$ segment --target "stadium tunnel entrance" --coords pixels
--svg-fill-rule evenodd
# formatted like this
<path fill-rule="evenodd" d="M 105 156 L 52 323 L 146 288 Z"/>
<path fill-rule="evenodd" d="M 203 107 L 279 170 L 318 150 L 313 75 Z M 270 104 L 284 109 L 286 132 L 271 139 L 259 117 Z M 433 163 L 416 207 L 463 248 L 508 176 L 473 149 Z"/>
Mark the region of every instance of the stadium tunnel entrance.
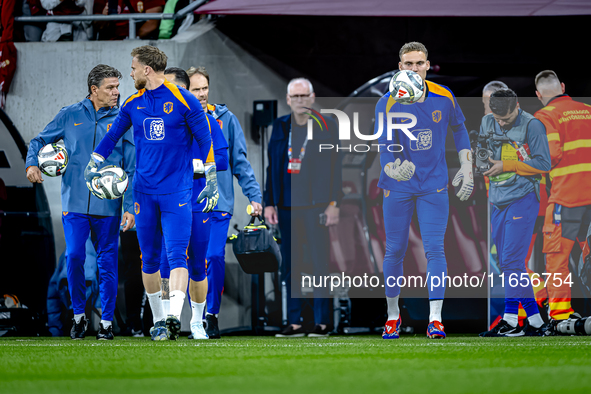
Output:
<path fill-rule="evenodd" d="M 41 184 L 30 184 L 25 175 L 25 163 L 27 148 L 21 135 L 6 113 L 0 109 L 0 268 L 2 272 L 0 276 L 0 294 L 12 294 L 17 296 L 20 303 L 29 309 L 29 325 L 31 315 L 38 317 L 44 315 L 46 308 L 47 285 L 55 266 L 54 236 L 48 202 L 44 189 Z M 0 335 L 10 327 L 19 326 L 23 317 L 18 311 L 0 317 Z"/>

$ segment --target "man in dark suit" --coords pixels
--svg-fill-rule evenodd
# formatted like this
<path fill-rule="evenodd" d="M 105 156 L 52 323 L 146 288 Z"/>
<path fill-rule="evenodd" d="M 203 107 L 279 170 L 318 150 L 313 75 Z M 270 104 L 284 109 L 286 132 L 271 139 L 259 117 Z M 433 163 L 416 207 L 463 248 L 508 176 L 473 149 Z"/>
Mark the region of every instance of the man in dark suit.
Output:
<path fill-rule="evenodd" d="M 298 78 L 290 81 L 287 91 L 287 104 L 291 107 L 292 113 L 275 120 L 268 150 L 269 163 L 264 198 L 264 216 L 269 224 L 278 224 L 282 235 L 282 253 L 283 263 L 281 268 L 282 280 L 286 284 L 288 316 L 288 325 L 277 337 L 303 337 L 306 333 L 301 314 L 302 261 L 311 261 L 313 274 L 316 278 L 328 275 L 329 251 L 330 244 L 328 226 L 337 225 L 339 218 L 339 207 L 342 196 L 341 185 L 341 164 L 337 150 L 319 152 L 320 144 L 338 145 L 337 126 L 331 119 L 327 118 L 323 128 L 312 121 L 313 138 L 307 139 L 311 108 L 315 99 L 312 85 L 308 79 Z M 323 287 L 314 287 L 314 329 L 308 336 L 326 336 L 332 330 L 328 289 Z M 304 243 L 308 252 L 304 259 Z"/>

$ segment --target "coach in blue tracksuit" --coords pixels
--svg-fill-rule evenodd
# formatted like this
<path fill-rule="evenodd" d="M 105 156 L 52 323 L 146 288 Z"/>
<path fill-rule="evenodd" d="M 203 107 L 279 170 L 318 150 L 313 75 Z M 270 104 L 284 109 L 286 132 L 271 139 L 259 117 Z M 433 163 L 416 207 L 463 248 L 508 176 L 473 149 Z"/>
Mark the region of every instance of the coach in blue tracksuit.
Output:
<path fill-rule="evenodd" d="M 118 248 L 118 237 L 122 206 L 124 210 L 122 221 L 125 231 L 134 226 L 132 187 L 128 188 L 122 200 L 101 200 L 91 197 L 83 176 L 88 157 L 106 134 L 119 111 L 118 106 L 120 72 L 114 68 L 106 65 L 97 65 L 88 75 L 88 97 L 78 103 L 62 108 L 58 114 L 30 144 L 26 161 L 28 179 L 33 183 L 39 183 L 43 181 L 38 165 L 37 155 L 42 146 L 62 140 L 69 155 L 69 163 L 66 171 L 62 178 L 62 220 L 65 234 L 67 263 L 67 274 L 74 313 L 74 319 L 71 335 L 71 339 L 83 339 L 85 335 L 87 320 L 84 314 L 86 302 L 86 286 L 84 273 L 85 251 L 85 244 L 90 234 L 97 253 L 97 263 L 99 268 L 102 317 L 97 339 L 113 339 L 112 322 L 116 301 L 118 278 L 117 270 Z M 118 144 L 106 164 L 120 166 L 125 170 L 131 183 L 135 170 L 135 150 L 132 133 L 128 132 Z"/>
<path fill-rule="evenodd" d="M 489 331 L 479 334 L 486 337 L 511 337 L 527 335 L 539 336 L 544 335 L 547 328 L 539 313 L 532 288 L 524 263 L 527 254 L 539 208 L 539 185 L 541 174 L 547 173 L 551 168 L 551 161 L 548 141 L 544 124 L 530 114 L 519 109 L 516 93 L 509 89 L 503 89 L 492 93 L 490 100 L 491 113 L 483 117 L 480 129 L 480 137 L 486 140 L 488 149 L 492 151 L 491 168 L 483 174 L 490 177 L 490 185 L 489 198 L 492 205 L 491 220 L 492 239 L 497 248 L 498 261 L 504 275 L 505 301 L 505 310 L 503 318 Z M 529 330 L 524 330 L 518 326 L 518 312 L 520 302 L 528 315 Z"/>
<path fill-rule="evenodd" d="M 254 209 L 251 215 L 255 216 L 262 214 L 261 197 L 261 192 L 250 163 L 247 158 L 247 152 L 246 143 L 243 131 L 237 118 L 224 104 L 208 104 L 209 84 L 209 75 L 204 67 L 191 67 L 187 72 L 190 78 L 190 90 L 200 102 L 204 110 L 215 118 L 220 126 L 229 147 L 228 151 L 229 167 L 228 171 L 218 173 L 218 182 L 219 198 L 218 203 L 211 216 L 211 230 L 207 252 L 207 275 L 208 283 L 206 325 L 206 331 L 210 339 L 221 338 L 218 326 L 218 316 L 224 284 L 225 268 L 225 248 L 228 230 L 234 207 L 234 187 L 233 178 L 236 177 L 244 195 L 247 197 Z"/>

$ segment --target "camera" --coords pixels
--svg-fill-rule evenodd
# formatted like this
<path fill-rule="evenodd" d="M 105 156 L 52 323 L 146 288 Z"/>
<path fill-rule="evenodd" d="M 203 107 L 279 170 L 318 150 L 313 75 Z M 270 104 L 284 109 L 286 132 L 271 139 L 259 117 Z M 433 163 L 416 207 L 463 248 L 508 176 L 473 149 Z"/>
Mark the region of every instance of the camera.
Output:
<path fill-rule="evenodd" d="M 578 313 L 574 313 L 570 315 L 569 319 L 557 322 L 555 326 L 555 330 L 556 334 L 561 335 L 591 335 L 591 317 L 581 317 Z"/>
<path fill-rule="evenodd" d="M 492 158 L 493 152 L 486 146 L 486 142 L 479 144 L 482 146 L 477 146 L 474 153 L 475 161 L 475 173 L 479 175 L 483 175 L 483 173 L 489 170 L 492 164 L 489 160 L 489 158 Z M 485 145 L 484 147 L 481 145 Z"/>
<path fill-rule="evenodd" d="M 491 165 L 489 158 L 492 158 L 493 152 L 489 149 L 488 144 L 488 139 L 491 133 L 490 132 L 485 136 L 481 136 L 479 132 L 475 130 L 471 130 L 469 133 L 470 142 L 473 148 L 475 169 L 475 174 L 482 176 L 484 172 L 488 171 L 490 169 Z"/>
<path fill-rule="evenodd" d="M 505 143 L 510 143 L 512 140 L 505 135 L 498 135 L 493 130 L 489 130 L 483 133 L 479 133 L 476 131 L 472 131 L 469 133 L 471 144 L 473 147 L 475 160 L 475 174 L 481 176 L 492 167 L 492 163 L 488 160 L 493 157 L 493 152 L 492 147 L 499 148 Z"/>

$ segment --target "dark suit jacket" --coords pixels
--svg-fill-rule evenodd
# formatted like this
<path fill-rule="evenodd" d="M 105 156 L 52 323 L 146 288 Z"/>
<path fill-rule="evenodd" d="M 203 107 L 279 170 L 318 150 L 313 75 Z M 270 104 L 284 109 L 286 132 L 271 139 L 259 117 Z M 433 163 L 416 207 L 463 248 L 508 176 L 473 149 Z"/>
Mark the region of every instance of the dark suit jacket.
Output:
<path fill-rule="evenodd" d="M 343 195 L 342 186 L 341 155 L 336 151 L 336 147 L 339 143 L 337 124 L 330 118 L 326 117 L 328 130 L 321 131 L 318 125 L 314 122 L 313 139 L 308 141 L 300 175 L 308 178 L 306 183 L 310 188 L 310 197 L 309 206 L 326 205 L 332 201 L 336 201 L 340 204 Z M 264 195 L 265 206 L 273 206 L 284 207 L 284 177 L 288 175 L 284 169 L 288 160 L 288 140 L 291 122 L 291 115 L 287 115 L 274 120 L 272 132 L 268 148 L 268 161 L 266 185 Z M 320 144 L 332 144 L 334 149 L 319 151 Z"/>

